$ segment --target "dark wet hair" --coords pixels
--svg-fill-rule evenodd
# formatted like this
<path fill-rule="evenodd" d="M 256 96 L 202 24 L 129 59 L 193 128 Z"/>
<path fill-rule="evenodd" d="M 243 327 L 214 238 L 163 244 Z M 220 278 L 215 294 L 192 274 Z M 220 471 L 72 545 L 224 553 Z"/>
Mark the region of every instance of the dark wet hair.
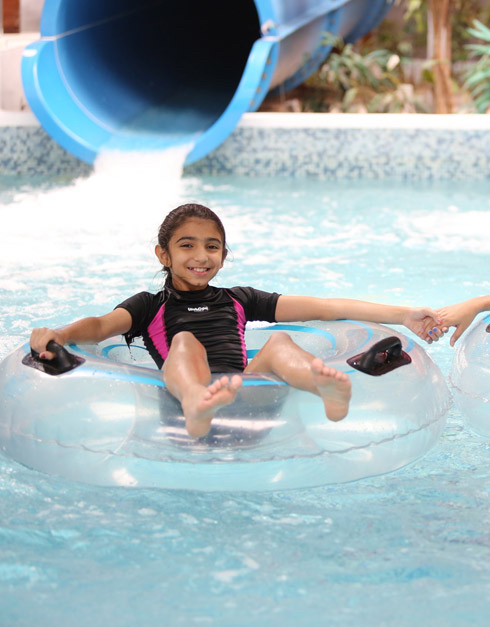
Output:
<path fill-rule="evenodd" d="M 198 204 L 185 204 L 176 208 L 169 212 L 160 226 L 158 233 L 158 243 L 162 249 L 168 252 L 169 242 L 176 229 L 184 223 L 188 218 L 197 218 L 205 220 L 210 220 L 214 222 L 223 240 L 223 261 L 226 257 L 227 253 L 226 237 L 224 228 L 220 219 L 212 210 L 205 206 Z M 170 276 L 170 268 L 163 266 L 163 270 L 167 275 L 168 279 Z"/>

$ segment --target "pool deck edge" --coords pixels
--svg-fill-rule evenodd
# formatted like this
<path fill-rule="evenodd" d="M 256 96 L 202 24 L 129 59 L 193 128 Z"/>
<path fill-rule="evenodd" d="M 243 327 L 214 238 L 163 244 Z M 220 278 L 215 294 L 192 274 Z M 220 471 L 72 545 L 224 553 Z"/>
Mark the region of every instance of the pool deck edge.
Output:
<path fill-rule="evenodd" d="M 276 177 L 329 179 L 390 178 L 417 179 L 451 179 L 490 178 L 490 115 L 474 114 L 435 115 L 425 114 L 352 114 L 260 113 L 246 114 L 225 142 L 201 160 L 185 168 L 185 174 L 203 176 L 223 176 Z M 0 174 L 67 176 L 87 175 L 92 168 L 64 150 L 47 134 L 30 111 L 17 112 L 0 111 Z"/>
<path fill-rule="evenodd" d="M 352 114 L 306 113 L 280 113 L 259 112 L 245 114 L 239 124 L 240 128 L 310 128 L 331 129 L 382 129 L 455 130 L 490 130 L 490 115 L 478 114 L 450 114 L 446 115 L 424 114 Z"/>

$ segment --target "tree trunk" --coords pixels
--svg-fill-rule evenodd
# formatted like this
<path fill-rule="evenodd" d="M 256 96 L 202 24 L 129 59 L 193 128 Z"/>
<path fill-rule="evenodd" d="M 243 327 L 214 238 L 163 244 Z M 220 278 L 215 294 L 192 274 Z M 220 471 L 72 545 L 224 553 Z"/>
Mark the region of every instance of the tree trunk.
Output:
<path fill-rule="evenodd" d="M 432 67 L 434 79 L 434 100 L 435 112 L 444 114 L 453 112 L 453 97 L 451 77 L 451 30 L 450 19 L 452 0 L 428 0 L 428 58 L 433 62 Z"/>
<path fill-rule="evenodd" d="M 0 8 L 2 8 L 3 28 L 3 32 L 8 33 L 19 33 L 20 13 L 19 0 L 3 0 L 3 6 L 0 0 Z"/>

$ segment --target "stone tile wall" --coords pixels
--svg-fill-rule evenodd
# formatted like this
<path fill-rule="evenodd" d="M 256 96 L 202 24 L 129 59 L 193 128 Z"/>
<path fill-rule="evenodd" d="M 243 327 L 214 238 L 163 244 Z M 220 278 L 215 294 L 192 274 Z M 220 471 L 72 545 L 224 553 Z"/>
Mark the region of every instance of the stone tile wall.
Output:
<path fill-rule="evenodd" d="M 354 119 L 342 117 L 336 127 L 332 116 L 292 114 L 248 114 L 224 143 L 200 161 L 187 167 L 185 172 L 191 175 L 234 175 L 254 177 L 286 177 L 332 179 L 373 179 L 392 178 L 415 179 L 447 179 L 490 178 L 490 116 L 450 116 L 442 122 L 439 116 L 410 116 L 401 123 L 401 118 L 375 116 L 358 116 Z M 68 153 L 55 143 L 31 117 L 28 124 L 0 124 L 0 174 L 46 175 L 87 174 L 91 168 Z"/>

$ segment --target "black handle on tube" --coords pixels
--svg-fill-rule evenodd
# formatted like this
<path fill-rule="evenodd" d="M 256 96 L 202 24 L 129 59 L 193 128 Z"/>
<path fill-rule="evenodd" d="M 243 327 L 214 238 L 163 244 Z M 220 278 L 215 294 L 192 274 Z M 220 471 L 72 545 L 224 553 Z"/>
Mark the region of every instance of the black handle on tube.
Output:
<path fill-rule="evenodd" d="M 55 357 L 51 360 L 45 359 L 41 359 L 38 352 L 31 348 L 31 352 L 24 357 L 22 361 L 23 364 L 41 371 L 49 375 L 54 376 L 68 372 L 78 367 L 86 360 L 71 353 L 62 346 L 53 340 L 50 340 L 46 346 L 47 350 L 54 353 Z"/>
<path fill-rule="evenodd" d="M 395 336 L 390 336 L 377 342 L 366 351 L 348 359 L 347 363 L 356 369 L 367 374 L 374 376 L 379 376 L 387 373 L 401 366 L 411 364 L 411 359 L 408 354 L 403 351 L 401 342 L 399 338 Z"/>

